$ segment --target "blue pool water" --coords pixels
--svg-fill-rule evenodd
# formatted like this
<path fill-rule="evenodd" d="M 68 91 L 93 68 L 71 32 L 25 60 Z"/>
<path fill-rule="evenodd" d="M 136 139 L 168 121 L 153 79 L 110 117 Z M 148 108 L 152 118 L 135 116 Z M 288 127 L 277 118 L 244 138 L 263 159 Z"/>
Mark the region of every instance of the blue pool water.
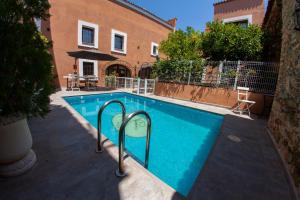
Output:
<path fill-rule="evenodd" d="M 201 170 L 212 148 L 219 133 L 220 128 L 223 121 L 223 116 L 174 104 L 126 93 L 111 93 L 97 95 L 79 96 L 65 97 L 65 100 L 78 112 L 89 121 L 92 126 L 97 127 L 97 113 L 101 106 L 108 100 L 117 99 L 122 101 L 125 105 L 128 114 L 138 110 L 144 110 L 149 113 L 152 120 L 152 130 L 149 160 L 149 171 L 151 172 L 184 196 L 188 194 Z M 117 104 L 112 104 L 103 112 L 102 133 L 115 144 L 118 144 L 118 132 L 113 125 L 112 120 L 113 116 L 120 113 L 120 108 Z M 144 163 L 146 137 L 134 137 L 126 136 L 125 143 L 126 149 L 140 162 Z"/>

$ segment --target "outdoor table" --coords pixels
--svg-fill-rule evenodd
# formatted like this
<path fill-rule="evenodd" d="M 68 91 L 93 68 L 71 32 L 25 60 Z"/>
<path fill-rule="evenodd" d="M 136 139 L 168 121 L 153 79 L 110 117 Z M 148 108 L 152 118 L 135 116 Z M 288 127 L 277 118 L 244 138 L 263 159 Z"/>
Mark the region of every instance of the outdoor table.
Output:
<path fill-rule="evenodd" d="M 86 90 L 90 90 L 90 83 L 94 82 L 98 80 L 98 77 L 94 75 L 86 75 L 84 76 L 79 77 L 83 79 L 84 79 L 86 88 L 88 89 Z M 95 89 L 96 87 L 97 86 L 92 87 Z"/>
<path fill-rule="evenodd" d="M 78 79 L 79 78 L 77 74 L 67 74 L 69 75 L 64 75 L 63 78 L 67 80 L 67 90 L 70 90 L 79 89 L 78 84 L 77 86 L 76 79 Z"/>

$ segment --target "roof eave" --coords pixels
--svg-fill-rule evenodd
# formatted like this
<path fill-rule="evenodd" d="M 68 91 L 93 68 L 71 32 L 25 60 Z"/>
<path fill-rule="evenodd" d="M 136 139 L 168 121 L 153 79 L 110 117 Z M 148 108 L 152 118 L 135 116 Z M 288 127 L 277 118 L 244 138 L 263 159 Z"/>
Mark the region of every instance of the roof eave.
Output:
<path fill-rule="evenodd" d="M 170 30 L 174 30 L 176 28 L 174 27 L 169 24 L 164 20 L 159 17 L 152 14 L 148 12 L 143 9 L 140 8 L 129 2 L 122 0 L 112 0 L 124 6 L 141 14 L 157 22 L 170 29 Z"/>

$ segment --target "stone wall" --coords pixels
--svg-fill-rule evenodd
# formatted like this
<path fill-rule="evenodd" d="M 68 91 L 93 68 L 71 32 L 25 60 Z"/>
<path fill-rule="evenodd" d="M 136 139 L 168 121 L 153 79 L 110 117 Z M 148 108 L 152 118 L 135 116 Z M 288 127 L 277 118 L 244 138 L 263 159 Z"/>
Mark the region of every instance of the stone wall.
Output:
<path fill-rule="evenodd" d="M 300 31 L 295 31 L 295 8 L 296 0 L 282 0 L 282 20 L 283 24 L 282 33 L 282 42 L 281 57 L 280 70 L 277 88 L 271 114 L 268 125 L 270 130 L 278 144 L 279 149 L 283 157 L 286 161 L 290 172 L 294 180 L 299 193 L 300 195 Z"/>
<path fill-rule="evenodd" d="M 264 42 L 263 55 L 264 61 L 278 62 L 279 63 L 280 62 L 281 50 L 282 27 L 282 0 L 269 0 L 268 8 L 267 9 L 263 24 L 263 28 L 265 35 Z"/>

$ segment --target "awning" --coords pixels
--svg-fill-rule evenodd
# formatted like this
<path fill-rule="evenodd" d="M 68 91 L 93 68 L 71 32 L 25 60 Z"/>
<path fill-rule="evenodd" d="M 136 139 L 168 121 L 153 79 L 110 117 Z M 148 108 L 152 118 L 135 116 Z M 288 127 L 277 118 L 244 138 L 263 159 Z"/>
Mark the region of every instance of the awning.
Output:
<path fill-rule="evenodd" d="M 76 58 L 88 59 L 95 60 L 112 61 L 117 59 L 118 58 L 111 55 L 103 53 L 97 50 L 77 50 L 79 51 L 75 51 L 67 52 L 69 56 Z"/>

